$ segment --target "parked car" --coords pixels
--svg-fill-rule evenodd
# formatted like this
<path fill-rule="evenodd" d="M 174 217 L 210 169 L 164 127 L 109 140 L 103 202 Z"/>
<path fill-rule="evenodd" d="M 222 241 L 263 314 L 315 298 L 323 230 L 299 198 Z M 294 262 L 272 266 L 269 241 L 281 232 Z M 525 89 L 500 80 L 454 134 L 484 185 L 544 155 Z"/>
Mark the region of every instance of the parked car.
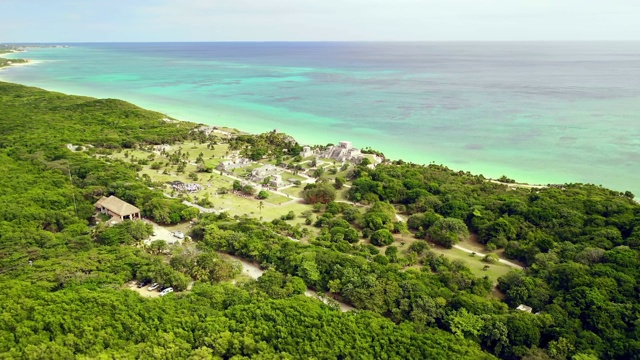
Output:
<path fill-rule="evenodd" d="M 157 283 L 153 283 L 148 289 L 150 291 L 152 291 L 159 288 L 161 286 Z"/>
<path fill-rule="evenodd" d="M 179 231 L 177 231 L 173 233 L 173 236 L 180 239 L 184 239 L 185 236 L 183 232 Z"/>
<path fill-rule="evenodd" d="M 143 280 L 145 281 L 140 281 L 137 286 L 137 288 L 141 288 L 149 284 L 151 282 L 147 280 Z"/>
<path fill-rule="evenodd" d="M 172 287 L 169 287 L 161 291 L 160 296 L 163 296 L 168 294 L 174 291 Z"/>

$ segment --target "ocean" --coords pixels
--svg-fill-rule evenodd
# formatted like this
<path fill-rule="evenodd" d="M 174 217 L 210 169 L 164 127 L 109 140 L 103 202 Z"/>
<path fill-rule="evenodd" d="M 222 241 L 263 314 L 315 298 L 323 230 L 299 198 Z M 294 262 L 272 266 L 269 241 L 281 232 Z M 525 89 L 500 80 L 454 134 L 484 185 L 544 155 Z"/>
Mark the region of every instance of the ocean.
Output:
<path fill-rule="evenodd" d="M 423 164 L 434 163 L 495 178 L 505 175 L 518 181 L 538 184 L 576 182 L 598 184 L 620 191 L 640 192 L 640 42 L 536 42 L 307 43 L 110 43 L 70 44 L 66 47 L 33 47 L 27 53 L 10 55 L 39 61 L 35 64 L 0 70 L 0 80 L 40 87 L 72 94 L 123 99 L 178 119 L 236 128 L 255 133 L 277 129 L 292 135 L 303 144 L 325 144 L 348 140 L 358 147 L 370 147 L 384 152 L 387 157 Z"/>

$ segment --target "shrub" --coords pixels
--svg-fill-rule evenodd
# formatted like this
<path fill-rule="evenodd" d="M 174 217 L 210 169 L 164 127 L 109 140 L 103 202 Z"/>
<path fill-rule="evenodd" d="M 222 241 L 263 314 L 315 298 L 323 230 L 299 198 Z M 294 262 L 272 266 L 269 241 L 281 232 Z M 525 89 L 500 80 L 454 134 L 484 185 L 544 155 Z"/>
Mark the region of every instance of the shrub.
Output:
<path fill-rule="evenodd" d="M 465 223 L 461 220 L 454 218 L 443 218 L 436 221 L 427 231 L 429 238 L 433 241 L 449 249 L 463 238 L 468 236 L 468 229 Z"/>
<path fill-rule="evenodd" d="M 386 265 L 389 264 L 389 260 L 386 256 L 379 254 L 374 256 L 373 261 L 377 263 L 382 265 Z"/>
<path fill-rule="evenodd" d="M 326 204 L 330 202 L 335 200 L 336 196 L 336 192 L 334 188 L 330 185 L 326 184 L 319 184 L 319 185 L 311 187 L 306 188 L 303 192 L 303 197 L 305 201 L 310 204 L 316 204 L 321 203 Z"/>
<path fill-rule="evenodd" d="M 376 231 L 371 234 L 371 243 L 374 245 L 379 246 L 383 246 L 390 245 L 394 240 L 393 236 L 389 230 L 385 229 L 381 229 Z"/>
<path fill-rule="evenodd" d="M 422 241 L 416 241 L 409 246 L 409 251 L 416 254 L 421 255 L 424 250 L 428 247 L 428 244 L 426 242 Z"/>
<path fill-rule="evenodd" d="M 499 261 L 499 257 L 495 254 L 493 253 L 489 253 L 483 257 L 482 261 L 492 264 L 496 263 Z"/>

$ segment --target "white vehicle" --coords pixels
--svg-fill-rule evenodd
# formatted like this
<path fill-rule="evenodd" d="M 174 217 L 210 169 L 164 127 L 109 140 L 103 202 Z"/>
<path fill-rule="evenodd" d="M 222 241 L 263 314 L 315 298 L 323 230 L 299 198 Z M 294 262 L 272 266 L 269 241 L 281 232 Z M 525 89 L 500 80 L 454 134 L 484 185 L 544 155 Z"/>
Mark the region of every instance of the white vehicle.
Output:
<path fill-rule="evenodd" d="M 167 288 L 161 291 L 160 296 L 163 296 L 168 294 L 174 291 L 172 287 L 168 287 L 170 288 Z"/>
<path fill-rule="evenodd" d="M 149 286 L 148 290 L 151 291 L 152 291 L 160 287 L 161 286 L 157 283 L 153 283 L 153 284 Z"/>
<path fill-rule="evenodd" d="M 177 231 L 173 233 L 173 236 L 180 239 L 184 239 L 185 236 L 183 232 L 179 231 Z"/>

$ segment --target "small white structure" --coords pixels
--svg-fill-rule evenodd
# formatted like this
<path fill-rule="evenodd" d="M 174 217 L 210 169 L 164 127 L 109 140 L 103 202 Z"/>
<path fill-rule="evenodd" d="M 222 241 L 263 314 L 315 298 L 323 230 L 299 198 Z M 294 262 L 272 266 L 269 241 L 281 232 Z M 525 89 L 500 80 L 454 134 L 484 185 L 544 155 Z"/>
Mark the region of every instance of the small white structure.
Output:
<path fill-rule="evenodd" d="M 347 141 L 341 141 L 340 140 L 339 145 L 340 148 L 349 149 L 353 148 L 352 143 L 353 142 Z"/>
<path fill-rule="evenodd" d="M 358 148 L 353 148 L 351 141 L 340 141 L 338 146 L 333 146 L 327 147 L 324 151 L 319 153 L 320 157 L 328 158 L 343 162 L 348 161 L 358 163 L 365 157 Z"/>
<path fill-rule="evenodd" d="M 232 133 L 221 129 L 215 126 L 202 126 L 193 130 L 193 132 L 201 132 L 205 134 L 205 136 L 208 136 L 214 133 L 220 134 L 228 138 L 232 136 Z"/>
<path fill-rule="evenodd" d="M 275 166 L 270 164 L 268 164 L 257 168 L 253 170 L 250 176 L 250 180 L 256 182 L 261 182 L 267 177 L 271 176 L 276 175 L 279 173 L 279 169 Z"/>
<path fill-rule="evenodd" d="M 279 188 L 286 186 L 283 180 L 281 175 L 274 175 L 270 177 L 269 186 L 270 187 L 278 189 Z"/>
<path fill-rule="evenodd" d="M 250 165 L 252 163 L 251 160 L 244 158 L 240 157 L 235 159 L 224 161 L 218 164 L 219 165 L 215 168 L 218 170 L 229 172 L 233 171 L 232 170 Z"/>
<path fill-rule="evenodd" d="M 309 157 L 314 155 L 314 153 L 309 146 L 304 146 L 302 151 L 300 154 L 301 157 L 304 158 Z"/>
<path fill-rule="evenodd" d="M 533 308 L 523 304 L 521 304 L 515 309 L 518 310 L 530 313 L 532 313 Z"/>

